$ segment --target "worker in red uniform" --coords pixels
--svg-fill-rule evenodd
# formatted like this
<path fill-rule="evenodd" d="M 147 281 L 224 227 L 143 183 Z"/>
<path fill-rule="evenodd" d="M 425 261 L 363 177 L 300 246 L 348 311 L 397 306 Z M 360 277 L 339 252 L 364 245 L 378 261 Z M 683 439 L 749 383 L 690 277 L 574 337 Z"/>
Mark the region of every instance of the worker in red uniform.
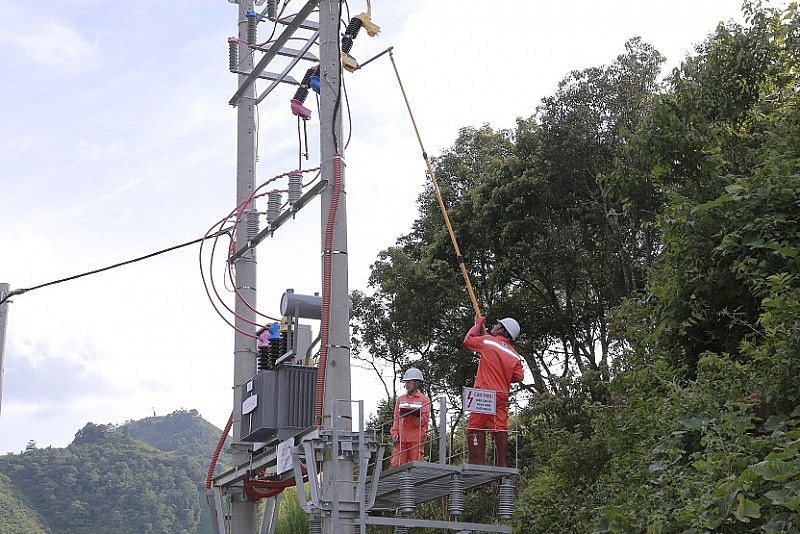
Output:
<path fill-rule="evenodd" d="M 485 318 L 477 316 L 473 327 L 467 333 L 463 342 L 464 347 L 479 353 L 480 358 L 474 384 L 475 388 L 495 391 L 496 401 L 496 414 L 470 413 L 467 424 L 467 435 L 470 464 L 485 464 L 486 430 L 493 432 L 496 455 L 496 465 L 506 467 L 508 438 L 507 427 L 508 413 L 507 408 L 509 391 L 512 382 L 521 382 L 525 376 L 521 359 L 511 342 L 516 339 L 520 332 L 520 324 L 514 319 L 509 317 L 502 319 L 486 335 Z"/>
<path fill-rule="evenodd" d="M 425 441 L 430 416 L 431 404 L 430 399 L 419 390 L 423 380 L 423 373 L 418 368 L 409 368 L 403 377 L 406 393 L 396 399 L 391 435 L 393 443 L 393 452 L 390 463 L 391 467 L 396 467 L 402 464 L 413 461 L 422 461 Z"/>

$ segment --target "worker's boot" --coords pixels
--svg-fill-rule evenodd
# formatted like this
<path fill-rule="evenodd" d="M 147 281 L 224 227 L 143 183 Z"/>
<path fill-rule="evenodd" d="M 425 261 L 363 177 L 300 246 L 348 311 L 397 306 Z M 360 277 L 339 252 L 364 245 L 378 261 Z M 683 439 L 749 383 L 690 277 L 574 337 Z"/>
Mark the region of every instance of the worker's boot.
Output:
<path fill-rule="evenodd" d="M 507 456 L 508 452 L 508 433 L 504 431 L 499 431 L 494 433 L 495 462 L 495 466 L 504 467 L 508 466 Z"/>
<path fill-rule="evenodd" d="M 481 465 L 485 464 L 485 460 L 486 440 L 485 431 L 481 430 L 475 430 L 468 432 L 467 436 L 469 455 L 469 464 Z"/>

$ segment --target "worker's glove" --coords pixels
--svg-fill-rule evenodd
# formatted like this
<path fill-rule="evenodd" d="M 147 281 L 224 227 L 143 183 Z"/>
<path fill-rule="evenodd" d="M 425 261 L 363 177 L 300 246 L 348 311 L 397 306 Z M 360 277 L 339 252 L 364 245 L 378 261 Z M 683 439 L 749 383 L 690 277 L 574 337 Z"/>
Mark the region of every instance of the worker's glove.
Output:
<path fill-rule="evenodd" d="M 397 436 L 392 436 L 392 440 L 394 444 L 395 444 L 399 443 L 400 439 L 399 440 L 399 435 L 395 435 Z"/>

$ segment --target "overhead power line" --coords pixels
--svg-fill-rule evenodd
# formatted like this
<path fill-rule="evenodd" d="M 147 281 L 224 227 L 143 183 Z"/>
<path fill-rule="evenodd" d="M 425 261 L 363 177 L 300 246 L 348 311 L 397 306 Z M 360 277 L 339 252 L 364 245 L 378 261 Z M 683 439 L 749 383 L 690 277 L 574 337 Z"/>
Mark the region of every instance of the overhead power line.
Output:
<path fill-rule="evenodd" d="M 0 295 L 0 306 L 11 297 L 49 286 L 54 285 L 92 275 L 148 259 L 172 251 L 199 243 L 207 239 L 214 238 L 220 235 L 228 233 L 230 229 L 226 228 L 201 238 L 173 246 L 139 257 L 118 263 L 79 274 L 56 280 L 41 284 L 28 288 L 22 288 L 13 290 L 4 295 Z"/>

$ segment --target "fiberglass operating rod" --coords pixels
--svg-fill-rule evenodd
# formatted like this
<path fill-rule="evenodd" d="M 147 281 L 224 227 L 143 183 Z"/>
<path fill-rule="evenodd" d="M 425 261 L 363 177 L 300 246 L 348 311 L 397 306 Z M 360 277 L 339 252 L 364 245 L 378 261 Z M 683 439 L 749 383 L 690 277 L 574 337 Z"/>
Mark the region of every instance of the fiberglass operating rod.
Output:
<path fill-rule="evenodd" d="M 428 156 L 424 147 L 405 91 L 391 50 L 389 50 L 389 55 L 410 117 L 424 158 L 433 187 L 455 251 L 457 260 L 469 294 L 476 316 L 480 317 L 481 314 L 465 263 L 460 251 L 455 234 L 452 227 L 437 181 Z"/>

